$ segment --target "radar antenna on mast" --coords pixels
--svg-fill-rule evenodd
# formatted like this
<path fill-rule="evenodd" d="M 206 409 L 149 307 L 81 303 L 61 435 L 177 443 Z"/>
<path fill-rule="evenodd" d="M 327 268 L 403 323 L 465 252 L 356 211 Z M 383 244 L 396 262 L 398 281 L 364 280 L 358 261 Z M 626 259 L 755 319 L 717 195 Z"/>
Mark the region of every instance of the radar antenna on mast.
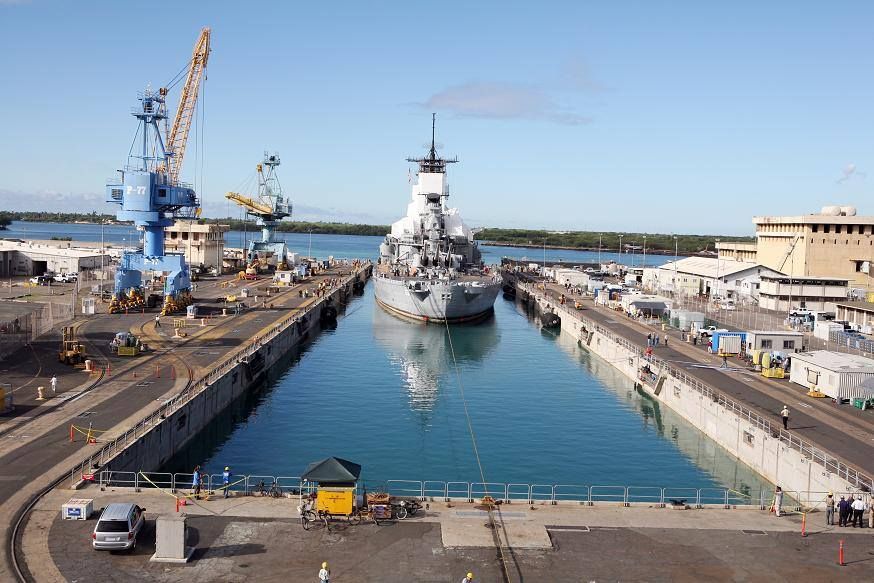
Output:
<path fill-rule="evenodd" d="M 445 168 L 446 164 L 459 162 L 457 158 L 448 159 L 440 158 L 437 153 L 436 142 L 436 113 L 432 113 L 432 140 L 430 150 L 426 157 L 420 158 L 409 157 L 405 160 L 409 162 L 416 162 L 419 166 L 419 172 L 426 173 L 445 173 Z"/>

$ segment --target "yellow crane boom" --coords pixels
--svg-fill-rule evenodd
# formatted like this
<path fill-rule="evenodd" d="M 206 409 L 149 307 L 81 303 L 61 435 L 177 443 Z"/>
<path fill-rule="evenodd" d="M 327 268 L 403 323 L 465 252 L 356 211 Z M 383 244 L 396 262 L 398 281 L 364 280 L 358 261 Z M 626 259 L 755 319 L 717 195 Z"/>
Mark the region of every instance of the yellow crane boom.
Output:
<path fill-rule="evenodd" d="M 167 142 L 167 151 L 172 154 L 169 160 L 170 179 L 174 183 L 178 182 L 181 172 L 188 136 L 194 116 L 196 103 L 210 52 L 210 29 L 206 27 L 202 29 L 194 48 L 186 80 L 181 92 L 179 104 Z"/>
<path fill-rule="evenodd" d="M 251 198 L 235 192 L 229 192 L 224 196 L 228 199 L 234 202 L 248 211 L 259 214 L 269 215 L 273 213 L 273 209 L 269 205 L 256 201 Z"/>

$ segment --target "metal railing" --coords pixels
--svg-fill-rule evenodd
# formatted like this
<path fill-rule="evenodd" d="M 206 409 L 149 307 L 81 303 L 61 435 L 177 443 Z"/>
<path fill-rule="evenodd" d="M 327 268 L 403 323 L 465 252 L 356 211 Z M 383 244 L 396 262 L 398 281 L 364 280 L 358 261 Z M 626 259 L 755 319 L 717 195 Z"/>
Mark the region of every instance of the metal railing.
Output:
<path fill-rule="evenodd" d="M 625 506 L 638 505 L 667 506 L 680 501 L 696 508 L 716 507 L 725 508 L 768 508 L 772 503 L 775 493 L 770 489 L 752 490 L 746 493 L 728 488 L 708 488 L 648 486 L 502 483 L 492 483 L 425 480 L 386 480 L 382 481 L 359 481 L 356 487 L 356 495 L 366 492 L 385 492 L 395 497 L 441 502 L 478 502 L 486 495 L 501 503 L 542 504 L 558 505 L 565 504 L 588 505 L 606 504 Z M 158 488 L 173 493 L 193 490 L 193 476 L 189 473 L 138 472 L 103 470 L 94 479 L 101 489 L 132 489 L 137 491 Z M 306 495 L 318 489 L 317 485 L 298 476 L 259 475 L 231 475 L 229 491 L 234 495 L 252 495 L 258 493 L 261 483 L 265 490 L 275 483 L 288 495 Z M 827 491 L 784 491 L 785 508 L 813 508 L 824 505 Z M 223 488 L 222 474 L 203 475 L 201 492 L 217 493 Z"/>
<path fill-rule="evenodd" d="M 638 357 L 647 361 L 652 366 L 658 366 L 665 373 L 694 390 L 704 397 L 731 411 L 752 425 L 778 440 L 784 445 L 801 453 L 805 458 L 822 466 L 825 470 L 846 480 L 856 488 L 866 491 L 874 491 L 874 478 L 844 463 L 813 444 L 801 439 L 769 421 L 754 411 L 730 399 L 715 389 L 655 356 L 646 356 L 642 349 L 625 338 L 616 334 L 549 298 L 530 284 L 518 282 L 519 286 L 529 293 L 547 302 L 555 309 L 579 321 L 584 328 L 590 332 L 594 331 Z"/>
<path fill-rule="evenodd" d="M 257 352 L 263 345 L 308 316 L 321 305 L 324 299 L 319 299 L 302 311 L 281 320 L 262 336 L 255 337 L 247 344 L 213 367 L 209 373 L 197 380 L 192 379 L 188 386 L 152 413 L 142 419 L 132 427 L 102 446 L 71 470 L 71 484 L 76 485 L 84 475 L 93 473 L 91 468 L 101 468 L 158 424 L 184 406 L 201 393 L 207 390 L 224 375 Z M 350 274 L 349 278 L 371 266 L 369 260 L 359 269 Z M 351 279 L 343 284 L 351 284 Z"/>

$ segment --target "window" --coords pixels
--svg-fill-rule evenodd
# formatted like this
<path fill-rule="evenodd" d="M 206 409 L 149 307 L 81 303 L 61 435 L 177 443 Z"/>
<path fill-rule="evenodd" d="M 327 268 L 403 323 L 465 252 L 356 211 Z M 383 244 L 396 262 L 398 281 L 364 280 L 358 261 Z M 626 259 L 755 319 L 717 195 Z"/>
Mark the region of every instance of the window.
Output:
<path fill-rule="evenodd" d="M 786 349 L 790 350 L 794 350 L 795 346 L 795 341 L 793 340 L 784 340 L 783 344 L 783 348 Z"/>
<path fill-rule="evenodd" d="M 829 233 L 830 231 L 830 225 L 824 225 L 824 233 Z"/>
<path fill-rule="evenodd" d="M 745 444 L 752 446 L 754 446 L 754 443 L 755 439 L 753 434 L 749 432 L 745 431 L 743 433 L 743 439 Z"/>
<path fill-rule="evenodd" d="M 858 272 L 863 272 L 863 264 L 866 262 L 857 260 L 853 263 L 855 263 L 855 271 Z"/>
<path fill-rule="evenodd" d="M 817 371 L 807 368 L 807 378 L 808 382 L 814 385 L 818 384 L 819 377 L 819 373 Z"/>
<path fill-rule="evenodd" d="M 836 225 L 835 228 L 835 232 L 836 234 L 840 234 L 842 231 L 842 226 L 840 225 Z"/>
<path fill-rule="evenodd" d="M 768 339 L 762 339 L 760 345 L 761 343 L 761 349 L 770 349 L 774 346 L 772 340 Z"/>
<path fill-rule="evenodd" d="M 813 224 L 812 227 L 812 232 L 814 232 L 814 233 L 818 232 L 818 226 L 817 224 Z"/>
<path fill-rule="evenodd" d="M 167 194 L 167 193 L 166 189 L 162 188 L 161 188 L 159 189 L 158 190 L 158 196 L 161 198 L 166 198 Z"/>
<path fill-rule="evenodd" d="M 187 232 L 183 232 L 181 233 L 182 237 L 181 236 L 182 240 L 188 240 L 188 234 Z"/>

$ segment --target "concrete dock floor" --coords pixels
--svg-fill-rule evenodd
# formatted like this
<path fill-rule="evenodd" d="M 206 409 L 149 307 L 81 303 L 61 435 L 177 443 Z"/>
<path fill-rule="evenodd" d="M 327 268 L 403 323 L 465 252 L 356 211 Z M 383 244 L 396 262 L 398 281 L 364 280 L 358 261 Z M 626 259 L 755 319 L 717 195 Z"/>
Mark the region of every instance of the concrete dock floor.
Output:
<path fill-rule="evenodd" d="M 195 297 L 199 303 L 218 306 L 217 299 L 246 288 L 259 297 L 258 305 L 239 314 L 208 320 L 202 328 L 199 320 L 191 321 L 183 340 L 173 339 L 173 317 L 162 317 L 160 328 L 154 325 L 155 312 L 110 315 L 102 314 L 77 320 L 79 335 L 98 368 L 106 370 L 102 376 L 57 364 L 57 342 L 49 337 L 18 353 L 19 360 L 6 360 L 9 370 L 6 377 L 17 389 L 15 414 L 0 417 L 0 525 L 6 551 L 13 516 L 29 498 L 86 457 L 94 447 L 86 443 L 83 435 L 76 433 L 76 441 L 69 442 L 70 425 L 100 429 L 99 440 L 106 440 L 121 433 L 184 388 L 190 375 L 198 376 L 270 328 L 277 320 L 304 309 L 316 299 L 300 297 L 299 290 L 315 288 L 321 281 L 351 272 L 349 266 L 341 266 L 273 296 L 268 300 L 274 307 L 260 307 L 270 278 L 220 285 L 231 278 L 199 282 Z M 129 330 L 145 339 L 153 351 L 133 358 L 109 355 L 108 344 L 117 331 Z M 46 383 L 44 367 L 59 368 L 59 393 L 44 401 L 36 401 L 35 385 Z M 8 554 L 4 553 L 0 568 L 0 580 L 11 580 Z M 254 298 L 245 300 L 253 306 Z"/>
<path fill-rule="evenodd" d="M 154 517 L 175 511 L 175 498 L 155 490 L 102 492 L 95 485 L 80 491 L 56 490 L 36 509 L 23 542 L 34 577 L 40 581 L 92 581 L 97 573 L 101 581 L 314 581 L 321 561 L 329 561 L 333 583 L 387 581 L 458 582 L 468 570 L 474 572 L 478 581 L 502 581 L 501 564 L 486 518 L 471 504 L 432 503 L 424 513 L 405 520 L 350 526 L 339 520 L 327 531 L 323 526 L 305 532 L 297 518 L 297 498 L 272 499 L 253 496 L 204 501 L 185 507 L 191 544 L 196 547 L 193 558 L 186 566 L 148 562 L 154 550 Z M 871 580 L 874 576 L 873 529 L 826 527 L 823 513 L 809 514 L 808 537 L 801 538 L 799 514 L 778 518 L 760 510 L 675 510 L 667 508 L 600 506 L 502 506 L 503 525 L 517 533 L 503 550 L 511 581 L 798 581 Z M 96 521 L 66 521 L 60 519 L 60 505 L 71 496 L 93 498 L 96 510 L 113 501 L 131 501 L 147 508 L 148 526 L 135 551 L 117 553 L 92 551 L 89 538 Z M 837 565 L 839 540 L 844 540 L 846 567 Z"/>

